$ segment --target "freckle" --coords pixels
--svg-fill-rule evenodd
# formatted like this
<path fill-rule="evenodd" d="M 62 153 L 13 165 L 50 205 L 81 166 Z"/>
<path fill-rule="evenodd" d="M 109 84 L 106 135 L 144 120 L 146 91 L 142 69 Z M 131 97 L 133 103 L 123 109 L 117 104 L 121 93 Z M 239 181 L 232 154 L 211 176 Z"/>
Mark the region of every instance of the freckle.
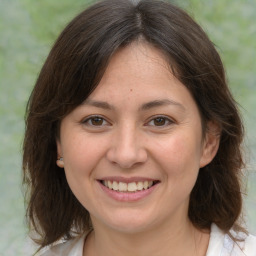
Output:
<path fill-rule="evenodd" d="M 130 92 L 134 91 L 132 90 L 134 89 L 130 89 Z"/>

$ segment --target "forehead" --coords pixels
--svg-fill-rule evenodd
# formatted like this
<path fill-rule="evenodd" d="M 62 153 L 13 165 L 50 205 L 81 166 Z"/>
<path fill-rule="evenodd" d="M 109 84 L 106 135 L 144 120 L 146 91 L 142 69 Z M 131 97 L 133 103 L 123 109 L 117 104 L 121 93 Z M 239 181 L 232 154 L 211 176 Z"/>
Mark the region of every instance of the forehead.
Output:
<path fill-rule="evenodd" d="M 167 99 L 171 101 L 175 99 L 176 101 L 185 102 L 189 99 L 191 102 L 191 96 L 188 90 L 173 74 L 169 64 L 161 51 L 147 43 L 135 42 L 130 45 L 120 49 L 113 55 L 99 84 L 90 96 L 88 100 L 95 100 L 106 101 L 110 103 L 116 100 L 124 103 L 129 98 L 130 102 L 136 100 L 136 102 L 141 101 L 143 103 L 151 101 Z"/>
<path fill-rule="evenodd" d="M 147 78 L 150 81 L 154 81 L 155 79 L 168 78 L 173 77 L 170 66 L 161 51 L 146 42 L 138 42 L 136 41 L 131 44 L 125 47 L 120 49 L 115 53 L 111 59 L 104 75 L 102 79 L 101 83 L 103 83 L 110 79 L 115 78 L 119 78 L 122 76 L 133 74 L 130 78 L 130 80 L 136 80 L 140 79 L 146 81 Z"/>

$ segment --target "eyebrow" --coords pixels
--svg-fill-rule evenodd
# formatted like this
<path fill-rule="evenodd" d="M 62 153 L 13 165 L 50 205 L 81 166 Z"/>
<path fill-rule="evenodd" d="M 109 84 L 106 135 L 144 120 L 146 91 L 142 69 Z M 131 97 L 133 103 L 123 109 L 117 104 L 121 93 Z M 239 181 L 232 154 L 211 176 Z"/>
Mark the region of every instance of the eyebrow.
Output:
<path fill-rule="evenodd" d="M 109 110 L 114 109 L 114 107 L 108 103 L 103 101 L 97 101 L 89 99 L 86 99 L 83 103 L 83 105 L 88 105 L 93 106 L 95 107 L 104 109 Z"/>
<path fill-rule="evenodd" d="M 143 111 L 158 107 L 172 105 L 176 106 L 182 109 L 183 110 L 185 110 L 185 108 L 182 104 L 172 100 L 168 99 L 163 99 L 161 100 L 157 100 L 151 101 L 142 105 L 140 108 L 140 110 L 145 110 Z"/>
<path fill-rule="evenodd" d="M 173 105 L 178 107 L 182 109 L 183 110 L 185 110 L 185 108 L 182 104 L 172 100 L 168 99 L 163 99 L 159 100 L 156 100 L 145 103 L 139 108 L 140 111 L 144 111 L 149 110 L 153 108 L 164 106 Z M 98 101 L 90 99 L 88 99 L 83 102 L 83 105 L 87 105 L 108 110 L 112 110 L 116 108 L 115 107 L 108 103 L 103 101 Z"/>

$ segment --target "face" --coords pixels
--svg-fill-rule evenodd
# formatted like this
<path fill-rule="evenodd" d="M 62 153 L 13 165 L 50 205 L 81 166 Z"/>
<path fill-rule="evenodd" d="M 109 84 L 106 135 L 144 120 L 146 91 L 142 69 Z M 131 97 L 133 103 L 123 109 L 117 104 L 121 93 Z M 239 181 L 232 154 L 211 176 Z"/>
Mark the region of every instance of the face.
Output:
<path fill-rule="evenodd" d="M 84 103 L 76 108 L 62 120 L 60 130 L 60 138 L 57 142 L 58 154 L 64 158 L 63 163 L 58 162 L 59 166 L 63 167 L 70 187 L 74 194 L 84 207 L 89 211 L 94 225 L 102 226 L 124 232 L 140 232 L 163 224 L 174 222 L 178 223 L 187 218 L 189 198 L 192 189 L 196 181 L 199 169 L 210 162 L 216 153 L 218 141 L 215 137 L 209 134 L 203 136 L 200 115 L 196 104 L 186 87 L 173 76 L 162 54 L 156 49 L 149 45 L 140 43 L 135 43 L 125 48 L 120 50 L 113 56 L 105 73 L 99 85 Z"/>

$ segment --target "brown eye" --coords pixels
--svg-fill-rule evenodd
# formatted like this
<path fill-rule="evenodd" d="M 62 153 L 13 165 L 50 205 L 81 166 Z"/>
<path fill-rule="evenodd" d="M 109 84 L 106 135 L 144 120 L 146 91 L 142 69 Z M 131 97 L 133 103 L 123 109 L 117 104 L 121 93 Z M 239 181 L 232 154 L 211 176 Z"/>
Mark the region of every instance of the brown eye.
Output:
<path fill-rule="evenodd" d="M 166 118 L 160 117 L 156 118 L 153 120 L 154 125 L 157 126 L 164 126 L 165 125 L 167 121 Z"/>
<path fill-rule="evenodd" d="M 174 123 L 170 118 L 163 116 L 156 116 L 156 117 L 151 119 L 146 125 L 148 126 L 155 127 L 160 127 L 158 128 L 164 127 L 168 127 L 168 126 L 173 124 Z"/>
<path fill-rule="evenodd" d="M 95 126 L 99 126 L 103 125 L 104 119 L 100 117 L 95 117 L 91 118 L 91 124 Z"/>
<path fill-rule="evenodd" d="M 108 122 L 103 118 L 99 116 L 92 116 L 83 121 L 83 125 L 84 124 L 87 126 L 95 127 L 99 127 L 108 125 Z"/>

